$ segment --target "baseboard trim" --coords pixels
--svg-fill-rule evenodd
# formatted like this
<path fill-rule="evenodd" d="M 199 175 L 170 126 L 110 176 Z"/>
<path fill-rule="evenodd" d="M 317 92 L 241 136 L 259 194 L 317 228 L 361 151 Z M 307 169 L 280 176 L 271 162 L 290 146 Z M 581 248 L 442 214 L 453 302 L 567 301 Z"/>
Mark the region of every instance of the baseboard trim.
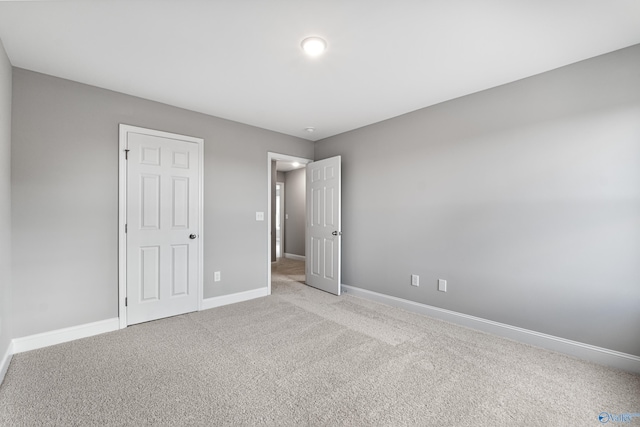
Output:
<path fill-rule="evenodd" d="M 112 318 L 104 320 L 76 326 L 51 331 L 19 338 L 14 338 L 12 341 L 14 354 L 20 353 L 62 343 L 97 335 L 108 332 L 119 330 L 119 318 Z"/>
<path fill-rule="evenodd" d="M 635 373 L 640 374 L 640 357 L 629 354 L 595 346 L 521 328 L 420 303 L 371 291 L 356 287 L 342 284 L 342 290 L 346 293 L 355 296 L 386 304 L 412 312 L 428 316 L 517 341 L 558 352 L 596 363 Z"/>
<path fill-rule="evenodd" d="M 1 385 L 4 379 L 12 358 L 13 353 L 13 342 L 11 341 L 8 346 L 6 351 L 0 363 L 0 385 Z"/>
<path fill-rule="evenodd" d="M 269 292 L 267 287 L 253 290 L 236 293 L 217 297 L 208 298 L 203 300 L 201 310 L 204 310 L 241 302 L 257 298 L 268 296 Z"/>
<path fill-rule="evenodd" d="M 295 260 L 304 261 L 306 260 L 306 257 L 304 256 L 294 254 L 284 253 L 284 257 L 286 258 Z"/>

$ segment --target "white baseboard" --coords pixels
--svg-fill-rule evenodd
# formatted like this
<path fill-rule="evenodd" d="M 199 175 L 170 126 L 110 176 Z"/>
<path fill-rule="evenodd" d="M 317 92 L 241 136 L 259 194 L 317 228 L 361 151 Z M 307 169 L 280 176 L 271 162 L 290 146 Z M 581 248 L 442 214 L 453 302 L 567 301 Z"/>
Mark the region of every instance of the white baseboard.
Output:
<path fill-rule="evenodd" d="M 88 337 L 108 332 L 115 331 L 120 329 L 120 324 L 119 317 L 91 323 L 47 332 L 19 338 L 12 339 L 12 350 L 10 354 L 14 354 Z M 223 296 L 205 299 L 203 300 L 201 309 L 207 309 L 235 303 L 269 295 L 267 287 Z M 0 365 L 0 369 L 5 367 Z M 0 374 L 4 371 L 0 370 Z"/>
<path fill-rule="evenodd" d="M 217 297 L 207 298 L 202 301 L 201 310 L 209 309 L 222 306 L 236 303 L 246 301 L 257 298 L 268 296 L 268 287 L 236 293 Z"/>
<path fill-rule="evenodd" d="M 342 284 L 342 291 L 351 295 L 360 297 L 428 316 L 517 341 L 527 344 L 555 351 L 589 361 L 623 370 L 640 374 L 640 357 L 633 355 L 591 345 L 537 332 L 477 317 L 379 293 L 360 288 Z"/>
<path fill-rule="evenodd" d="M 1 385 L 3 381 L 11 361 L 12 356 L 14 352 L 13 351 L 13 342 L 9 342 L 8 348 L 7 349 L 5 353 L 0 362 L 0 383 Z"/>
<path fill-rule="evenodd" d="M 284 253 L 284 257 L 286 258 L 295 260 L 304 261 L 306 260 L 306 257 L 304 256 L 294 254 Z"/>
<path fill-rule="evenodd" d="M 58 344 L 117 330 L 119 329 L 119 318 L 113 318 L 91 323 L 60 329 L 47 332 L 19 338 L 14 338 L 12 341 L 14 354 Z"/>

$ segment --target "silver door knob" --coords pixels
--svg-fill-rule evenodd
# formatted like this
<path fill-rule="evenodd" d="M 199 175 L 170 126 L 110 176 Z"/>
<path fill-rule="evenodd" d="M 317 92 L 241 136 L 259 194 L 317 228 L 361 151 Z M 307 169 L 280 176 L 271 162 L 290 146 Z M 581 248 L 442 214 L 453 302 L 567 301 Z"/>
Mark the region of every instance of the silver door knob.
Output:
<path fill-rule="evenodd" d="M 336 231 L 335 231 L 331 233 L 333 234 L 331 235 L 336 236 L 340 235 L 343 233 Z"/>
<path fill-rule="evenodd" d="M 197 235 L 196 237 L 196 234 L 190 234 L 189 237 L 191 239 L 196 239 Z"/>

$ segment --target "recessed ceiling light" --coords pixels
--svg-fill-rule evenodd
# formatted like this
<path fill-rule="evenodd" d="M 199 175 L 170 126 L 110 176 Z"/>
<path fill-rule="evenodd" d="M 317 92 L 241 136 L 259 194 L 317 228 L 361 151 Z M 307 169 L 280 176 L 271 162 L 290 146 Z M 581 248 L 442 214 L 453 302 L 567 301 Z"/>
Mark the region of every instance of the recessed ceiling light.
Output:
<path fill-rule="evenodd" d="M 303 40 L 301 44 L 302 48 L 308 55 L 313 56 L 317 56 L 323 53 L 326 49 L 327 45 L 326 41 L 319 37 L 308 37 Z"/>
<path fill-rule="evenodd" d="M 298 168 L 296 167 L 300 166 L 300 163 L 298 162 L 294 162 L 293 161 L 292 166 Z"/>
<path fill-rule="evenodd" d="M 313 133 L 315 130 L 315 128 L 313 127 L 309 127 L 305 128 L 305 131 L 309 133 Z"/>

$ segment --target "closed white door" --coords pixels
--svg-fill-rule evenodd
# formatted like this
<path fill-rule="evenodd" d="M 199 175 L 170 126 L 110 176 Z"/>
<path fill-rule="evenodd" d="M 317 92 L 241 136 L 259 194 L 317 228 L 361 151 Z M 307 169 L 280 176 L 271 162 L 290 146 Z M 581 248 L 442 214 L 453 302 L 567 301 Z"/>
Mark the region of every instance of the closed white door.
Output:
<path fill-rule="evenodd" d="M 198 144 L 170 137 L 146 134 L 131 131 L 126 133 L 127 165 L 127 183 L 126 236 L 127 242 L 126 271 L 126 310 L 127 324 L 133 324 L 198 310 L 199 250 L 199 184 L 200 165 Z"/>
<path fill-rule="evenodd" d="M 337 295 L 341 294 L 341 157 L 337 156 L 325 160 L 309 163 L 306 169 L 307 218 L 306 231 L 306 281 L 308 285 Z"/>

